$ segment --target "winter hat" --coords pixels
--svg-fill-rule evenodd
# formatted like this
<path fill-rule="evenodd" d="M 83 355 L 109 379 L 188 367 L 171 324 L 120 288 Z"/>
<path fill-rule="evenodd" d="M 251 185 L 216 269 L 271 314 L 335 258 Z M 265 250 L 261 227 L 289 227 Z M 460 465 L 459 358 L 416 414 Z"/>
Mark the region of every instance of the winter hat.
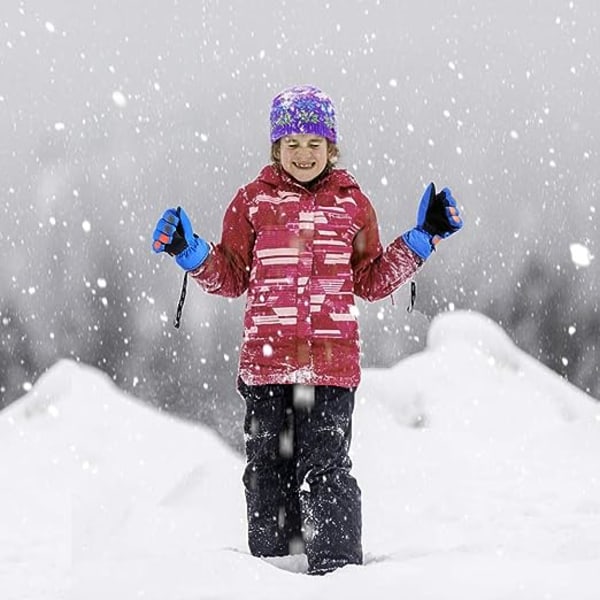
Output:
<path fill-rule="evenodd" d="M 303 134 L 312 134 L 324 137 L 333 143 L 337 141 L 335 114 L 334 106 L 331 99 L 319 89 L 313 86 L 306 85 L 292 87 L 283 91 L 273 99 L 270 116 L 271 132 L 271 143 L 275 142 L 286 135 Z"/>

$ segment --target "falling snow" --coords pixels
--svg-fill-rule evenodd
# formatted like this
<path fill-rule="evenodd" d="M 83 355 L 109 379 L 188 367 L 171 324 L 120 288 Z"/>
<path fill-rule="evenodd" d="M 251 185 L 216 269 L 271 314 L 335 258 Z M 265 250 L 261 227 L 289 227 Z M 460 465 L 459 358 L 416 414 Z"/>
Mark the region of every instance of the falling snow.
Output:
<path fill-rule="evenodd" d="M 589 267 L 592 261 L 593 257 L 588 247 L 582 244 L 578 243 L 572 243 L 569 247 L 570 249 L 571 259 L 574 264 L 579 267 Z"/>
<path fill-rule="evenodd" d="M 112 99 L 115 105 L 121 108 L 124 108 L 127 104 L 127 99 L 125 95 L 120 91 L 114 91 L 112 94 Z"/>

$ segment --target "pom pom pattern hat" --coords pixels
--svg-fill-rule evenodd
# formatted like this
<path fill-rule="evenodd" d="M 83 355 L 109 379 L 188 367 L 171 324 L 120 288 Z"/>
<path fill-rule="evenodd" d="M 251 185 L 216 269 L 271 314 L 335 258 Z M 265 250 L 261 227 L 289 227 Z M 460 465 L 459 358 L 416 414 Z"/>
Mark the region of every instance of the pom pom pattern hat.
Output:
<path fill-rule="evenodd" d="M 270 116 L 271 132 L 271 143 L 275 142 L 287 135 L 302 134 L 311 134 L 321 136 L 333 143 L 337 142 L 335 111 L 332 100 L 324 92 L 313 86 L 297 86 L 284 90 L 273 99 Z"/>

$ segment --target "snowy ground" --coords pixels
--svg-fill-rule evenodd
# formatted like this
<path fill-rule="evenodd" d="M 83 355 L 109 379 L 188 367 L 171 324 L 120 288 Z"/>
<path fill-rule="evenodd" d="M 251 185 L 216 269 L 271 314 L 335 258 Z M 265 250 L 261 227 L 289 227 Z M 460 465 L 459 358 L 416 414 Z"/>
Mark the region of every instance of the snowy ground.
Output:
<path fill-rule="evenodd" d="M 304 556 L 268 562 L 247 555 L 241 473 L 244 462 L 209 430 L 167 417 L 125 396 L 101 373 L 71 362 L 58 362 L 24 398 L 0 413 L 0 597 L 4 600 L 187 600 L 369 598 L 385 599 L 536 600 L 541 599 L 598 600 L 600 593 L 600 406 L 513 346 L 502 330 L 479 314 L 451 313 L 436 318 L 429 332 L 427 349 L 388 370 L 367 370 L 358 394 L 353 449 L 355 472 L 363 490 L 365 567 L 349 567 L 321 578 L 304 575 Z"/>

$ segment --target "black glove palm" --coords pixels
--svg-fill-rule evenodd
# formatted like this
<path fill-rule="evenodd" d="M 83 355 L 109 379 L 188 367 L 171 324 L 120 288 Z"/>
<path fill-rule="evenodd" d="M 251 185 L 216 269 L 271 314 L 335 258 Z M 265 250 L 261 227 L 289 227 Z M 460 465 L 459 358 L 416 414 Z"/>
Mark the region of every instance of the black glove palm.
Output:
<path fill-rule="evenodd" d="M 463 222 L 456 202 L 449 188 L 444 188 L 440 193 L 436 193 L 434 184 L 430 183 L 423 195 L 419 204 L 417 215 L 417 223 L 414 228 L 404 233 L 402 237 L 407 245 L 419 256 L 424 260 L 428 258 L 440 240 L 448 237 L 463 227 Z"/>
<path fill-rule="evenodd" d="M 445 238 L 455 232 L 462 227 L 462 219 L 460 219 L 456 203 L 449 189 L 445 187 L 441 192 L 436 193 L 435 186 L 432 182 L 426 191 L 426 197 L 422 205 L 421 213 L 423 218 L 421 227 L 431 235 Z"/>

